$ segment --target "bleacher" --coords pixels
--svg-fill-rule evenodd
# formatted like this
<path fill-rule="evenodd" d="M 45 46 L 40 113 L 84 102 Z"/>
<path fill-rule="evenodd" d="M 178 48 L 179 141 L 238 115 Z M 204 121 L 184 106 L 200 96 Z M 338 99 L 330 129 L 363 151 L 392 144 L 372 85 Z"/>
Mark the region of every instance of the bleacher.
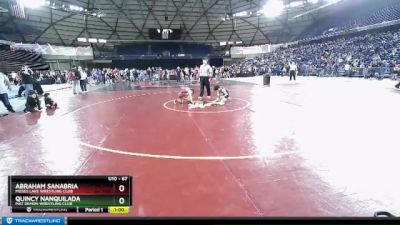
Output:
<path fill-rule="evenodd" d="M 118 60 L 134 60 L 143 59 L 147 60 L 162 59 L 200 59 L 204 57 L 217 57 L 217 55 L 213 55 L 212 46 L 204 44 L 196 43 L 186 43 L 154 42 L 152 43 L 143 43 L 124 45 L 117 46 L 114 52 L 95 52 L 95 59 Z"/>
<path fill-rule="evenodd" d="M 23 51 L 0 50 L 0 71 L 4 73 L 9 73 L 13 71 L 19 71 L 24 64 L 28 65 L 32 70 L 49 70 L 50 67 L 47 63 L 43 62 L 42 58 L 39 54 L 31 52 Z"/>
<path fill-rule="evenodd" d="M 185 44 L 183 45 L 184 53 L 190 55 L 191 55 L 194 57 L 205 57 L 211 54 L 212 52 L 211 46 L 200 44 Z"/>
<path fill-rule="evenodd" d="M 348 30 L 353 28 L 366 26 L 381 23 L 387 21 L 400 20 L 400 1 L 396 0 L 354 0 L 352 1 L 344 1 L 335 8 L 332 9 L 333 13 L 322 19 L 318 23 L 310 25 L 297 39 L 301 40 L 313 38 L 324 38 L 332 35 L 340 31 Z M 339 21 L 338 18 L 342 18 Z"/>
<path fill-rule="evenodd" d="M 139 44 L 122 46 L 118 46 L 117 49 L 117 53 L 118 55 L 129 56 L 140 56 L 147 55 L 148 51 L 148 44 L 146 44 L 142 43 L 144 44 Z"/>
<path fill-rule="evenodd" d="M 180 48 L 179 44 L 175 43 L 153 43 L 151 46 L 151 51 L 153 55 L 164 55 L 165 52 L 170 52 L 168 53 L 172 56 L 175 56 L 179 54 L 180 52 Z"/>

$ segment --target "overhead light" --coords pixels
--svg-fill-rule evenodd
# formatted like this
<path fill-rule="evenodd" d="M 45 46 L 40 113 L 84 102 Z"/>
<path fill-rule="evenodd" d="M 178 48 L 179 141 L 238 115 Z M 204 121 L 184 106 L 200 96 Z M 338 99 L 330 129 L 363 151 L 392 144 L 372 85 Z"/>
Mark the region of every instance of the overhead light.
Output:
<path fill-rule="evenodd" d="M 106 14 L 104 12 L 100 11 L 98 11 L 97 16 L 99 18 L 104 17 Z"/>
<path fill-rule="evenodd" d="M 328 7 L 337 3 L 343 0 L 325 0 L 326 2 L 326 3 L 318 7 L 302 13 L 295 16 L 288 20 L 292 20 L 303 16 L 318 10 Z"/>
<path fill-rule="evenodd" d="M 107 40 L 105 39 L 98 39 L 98 42 L 101 43 L 107 43 Z"/>
<path fill-rule="evenodd" d="M 87 42 L 87 38 L 83 38 L 81 37 L 76 39 L 80 42 Z"/>
<path fill-rule="evenodd" d="M 245 17 L 249 14 L 248 13 L 247 11 L 244 11 L 240 12 L 233 14 L 233 17 Z"/>
<path fill-rule="evenodd" d="M 69 5 L 69 9 L 72 11 L 84 11 L 84 9 L 82 7 L 73 5 Z"/>
<path fill-rule="evenodd" d="M 308 0 L 309 3 L 315 4 L 319 2 L 319 0 Z"/>
<path fill-rule="evenodd" d="M 285 7 L 282 1 L 283 0 L 269 0 L 265 5 L 262 10 L 262 12 L 264 15 L 265 16 L 271 18 L 277 17 L 283 13 Z"/>
<path fill-rule="evenodd" d="M 228 42 L 220 42 L 220 46 L 225 46 L 227 43 Z"/>
<path fill-rule="evenodd" d="M 158 31 L 156 32 L 161 33 L 161 30 L 159 29 L 156 30 Z"/>
<path fill-rule="evenodd" d="M 292 7 L 290 8 L 302 6 L 303 4 L 303 2 L 301 1 L 293 1 L 295 2 L 290 2 L 289 6 L 288 4 L 287 6 Z"/>
<path fill-rule="evenodd" d="M 237 41 L 236 44 L 239 45 L 243 44 L 243 42 L 241 41 Z"/>
<path fill-rule="evenodd" d="M 89 37 L 88 42 L 93 43 L 97 43 L 97 39 L 95 38 L 90 38 Z"/>
<path fill-rule="evenodd" d="M 233 41 L 229 41 L 228 44 L 229 45 L 234 45 L 234 42 Z"/>
<path fill-rule="evenodd" d="M 343 0 L 328 0 L 326 1 L 330 4 L 334 4 Z"/>
<path fill-rule="evenodd" d="M 34 9 L 44 6 L 46 3 L 46 1 L 44 0 L 23 0 L 21 1 L 24 6 L 30 8 Z"/>

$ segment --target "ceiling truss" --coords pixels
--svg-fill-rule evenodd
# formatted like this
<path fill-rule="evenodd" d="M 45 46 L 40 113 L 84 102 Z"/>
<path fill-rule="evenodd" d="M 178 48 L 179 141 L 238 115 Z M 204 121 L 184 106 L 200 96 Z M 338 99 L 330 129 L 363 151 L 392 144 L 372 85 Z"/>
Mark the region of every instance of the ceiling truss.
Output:
<path fill-rule="evenodd" d="M 233 41 L 240 41 L 245 45 L 272 43 L 279 41 L 289 41 L 294 38 L 306 27 L 322 16 L 318 11 L 294 20 L 290 20 L 289 14 L 284 15 L 277 19 L 267 19 L 260 15 L 242 18 L 234 18 L 223 20 L 226 15 L 233 15 L 244 10 L 253 11 L 258 10 L 265 0 L 74 0 L 75 3 L 84 8 L 98 8 L 106 13 L 104 17 L 83 16 L 76 13 L 66 12 L 48 8 L 38 10 L 26 9 L 27 19 L 14 18 L 8 13 L 0 13 L 0 26 L 8 27 L 12 26 L 16 27 L 15 39 L 20 39 L 25 42 L 40 43 L 48 43 L 62 45 L 86 45 L 77 41 L 77 37 L 98 38 L 105 39 L 111 42 L 134 40 L 149 40 L 148 28 L 170 29 L 182 29 L 181 39 L 186 41 L 215 43 Z M 19 23 L 30 26 L 40 31 L 33 38 L 29 38 L 17 28 Z M 99 49 L 112 47 L 112 43 L 98 43 L 91 46 Z M 300 10 L 310 10 L 311 5 L 305 5 Z M 72 2 L 73 0 L 55 0 L 61 2 Z M 272 34 L 280 33 L 281 37 Z"/>

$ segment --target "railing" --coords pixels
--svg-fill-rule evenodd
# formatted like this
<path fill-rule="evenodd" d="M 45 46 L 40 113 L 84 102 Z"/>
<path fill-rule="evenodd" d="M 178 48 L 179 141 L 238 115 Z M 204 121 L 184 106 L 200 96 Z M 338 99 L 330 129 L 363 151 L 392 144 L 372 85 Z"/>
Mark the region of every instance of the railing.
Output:
<path fill-rule="evenodd" d="M 394 72 L 391 68 L 387 67 L 381 67 L 361 68 L 354 67 L 347 70 L 343 68 L 317 68 L 312 71 L 311 70 L 311 74 L 307 73 L 307 71 L 301 71 L 306 75 L 313 75 L 313 74 L 317 76 L 334 76 L 355 77 L 361 77 L 368 78 L 375 77 L 379 78 L 390 77 Z"/>
<path fill-rule="evenodd" d="M 391 78 L 395 79 L 397 73 L 394 68 L 386 67 L 377 67 L 363 68 L 353 67 L 346 71 L 344 68 L 316 68 L 306 69 L 300 68 L 297 75 L 304 76 L 308 76 L 329 77 L 329 76 L 336 77 L 352 77 L 375 78 Z M 277 72 L 273 70 L 271 75 L 276 75 L 281 76 L 288 75 L 288 72 Z"/>
<path fill-rule="evenodd" d="M 145 59 L 149 59 L 153 60 L 158 59 L 200 59 L 204 57 L 211 58 L 221 58 L 221 56 L 213 54 L 201 55 L 184 54 L 180 55 L 174 55 L 166 56 L 153 54 L 145 55 L 102 55 L 100 54 L 95 57 L 96 59 L 109 60 L 130 60 Z"/>

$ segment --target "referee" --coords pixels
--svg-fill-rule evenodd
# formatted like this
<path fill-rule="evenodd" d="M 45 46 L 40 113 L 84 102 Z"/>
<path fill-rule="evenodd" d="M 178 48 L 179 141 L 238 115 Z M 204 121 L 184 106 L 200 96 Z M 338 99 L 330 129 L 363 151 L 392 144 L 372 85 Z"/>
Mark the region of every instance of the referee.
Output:
<path fill-rule="evenodd" d="M 204 93 L 204 87 L 206 87 L 207 91 L 207 96 L 208 100 L 210 97 L 211 99 L 210 80 L 211 79 L 213 74 L 212 69 L 210 65 L 208 65 L 208 61 L 207 59 L 203 59 L 203 63 L 200 67 L 199 72 L 200 80 L 200 84 L 201 88 L 200 93 L 199 100 L 202 100 Z"/>

